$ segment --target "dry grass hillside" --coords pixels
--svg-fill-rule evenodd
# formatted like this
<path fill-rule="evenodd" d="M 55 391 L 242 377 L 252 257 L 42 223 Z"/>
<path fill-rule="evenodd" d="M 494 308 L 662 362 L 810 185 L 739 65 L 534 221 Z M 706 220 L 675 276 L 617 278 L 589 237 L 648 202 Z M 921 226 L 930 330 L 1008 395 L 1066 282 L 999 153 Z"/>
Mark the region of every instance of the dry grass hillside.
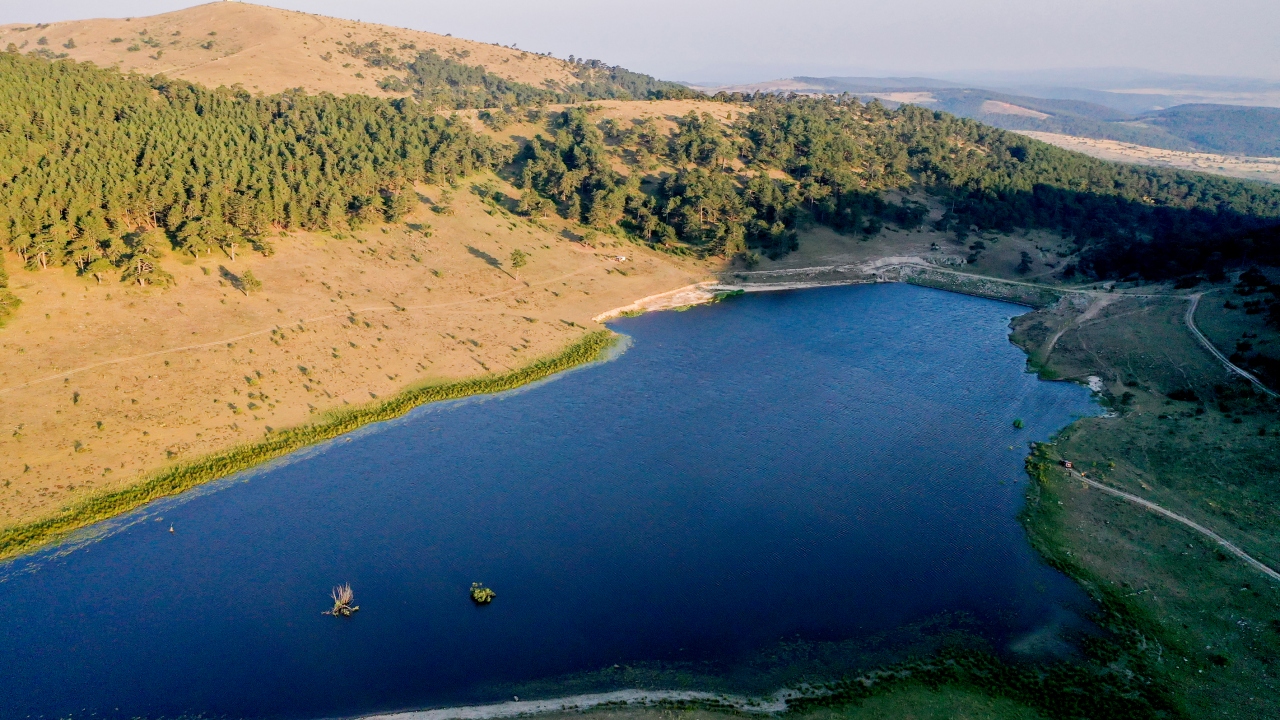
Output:
<path fill-rule="evenodd" d="M 596 325 L 591 319 L 613 309 L 705 279 L 713 268 L 592 233 L 559 217 L 524 219 L 471 191 L 479 183 L 515 198 L 520 192 L 492 174 L 464 179 L 457 188 L 418 187 L 422 202 L 403 222 L 352 233 L 299 233 L 275 239 L 277 254 L 192 257 L 173 253 L 159 261 L 177 280 L 167 291 L 78 276 L 69 268 L 32 271 L 11 255 L 11 290 L 23 303 L 0 337 L 0 528 L 44 518 L 93 495 L 130 486 L 153 471 L 262 438 L 268 431 L 306 424 L 332 408 L 375 401 L 412 385 L 510 371 L 564 348 Z M 382 95 L 367 64 L 340 52 L 340 44 L 378 43 L 405 52 L 429 49 L 529 85 L 575 81 L 568 63 L 507 48 L 441 36 L 225 1 L 149 18 L 83 21 L 0 28 L 0 47 L 13 43 L 26 52 L 39 50 L 144 73 L 163 73 L 210 86 L 238 84 L 264 94 L 299 86 L 314 91 Z M 653 118 L 668 133 L 677 117 L 695 109 L 729 120 L 744 109 L 718 102 L 607 102 L 595 104 L 596 120 Z M 476 130 L 519 145 L 548 128 L 521 115 L 500 132 L 480 122 L 476 111 L 463 111 Z M 510 258 L 516 248 L 528 254 L 527 266 L 516 268 Z"/>
<path fill-rule="evenodd" d="M 384 397 L 415 383 L 505 372 L 562 349 L 596 325 L 590 320 L 601 312 L 704 279 L 705 268 L 604 236 L 587 245 L 575 231 L 581 229 L 555 217 L 534 221 L 515 216 L 471 193 L 467 184 L 455 189 L 419 187 L 423 201 L 406 222 L 343 235 L 300 233 L 277 239 L 278 254 L 269 258 L 240 252 L 234 260 L 222 254 L 196 260 L 171 254 L 160 262 L 177 277 L 177 287 L 165 290 L 91 280 L 68 269 L 14 273 L 14 290 L 23 300 L 22 310 L 0 333 L 0 502 L 0 528 L 45 516 L 91 494 L 127 486 L 148 472 L 236 444 L 258 441 L 269 430 L 299 425 L 330 409 Z M 259 291 L 238 290 L 247 272 L 263 284 Z M 511 254 L 517 247 L 529 255 L 524 268 L 512 267 Z M 517 192 L 491 175 L 470 180 Z"/>
<path fill-rule="evenodd" d="M 272 93 L 300 86 L 311 92 L 327 91 L 336 94 L 392 95 L 376 87 L 381 74 L 341 51 L 340 43 L 361 45 L 375 41 L 402 54 L 433 49 L 443 57 L 451 57 L 469 65 L 479 65 L 504 78 L 543 88 L 545 80 L 565 84 L 575 82 L 569 62 L 501 46 L 424 32 L 234 2 L 214 2 L 174 12 L 143 18 L 78 20 L 38 25 L 0 25 L 0 49 L 12 44 L 27 53 L 44 47 L 51 53 L 122 70 L 181 78 L 211 87 L 239 84 L 250 90 Z"/>
<path fill-rule="evenodd" d="M 0 332 L 0 529 L 47 517 L 89 496 L 129 486 L 153 471 L 235 445 L 257 441 L 270 431 L 304 424 L 331 409 L 386 397 L 413 384 L 505 372 L 564 348 L 595 325 L 593 316 L 707 278 L 712 266 L 653 252 L 562 220 L 522 218 L 470 191 L 478 182 L 516 197 L 520 192 L 492 174 L 465 179 L 457 188 L 418 187 L 422 202 L 403 222 L 352 233 L 298 233 L 275 239 L 275 256 L 217 254 L 196 260 L 173 252 L 159 262 L 176 277 L 176 287 L 165 290 L 77 276 L 70 268 L 30 271 L 13 255 L 5 260 L 22 309 Z M 534 85 L 575 82 L 570 63 L 503 47 L 432 34 L 238 3 L 218 2 L 147 18 L 105 19 L 0 28 L 0 49 L 8 45 L 147 74 L 165 74 L 208 86 L 237 85 L 266 94 L 300 86 L 311 92 L 380 95 L 375 71 L 340 48 L 375 41 L 402 54 L 429 49 L 509 79 Z M 716 102 L 612 102 L 596 103 L 597 120 L 655 118 L 663 131 L 673 130 L 675 118 L 695 109 L 728 120 L 744 109 Z M 478 131 L 520 144 L 547 128 L 521 117 L 498 133 L 482 123 L 474 111 L 463 111 Z M 528 254 L 527 266 L 513 267 L 511 253 L 518 248 Z"/>

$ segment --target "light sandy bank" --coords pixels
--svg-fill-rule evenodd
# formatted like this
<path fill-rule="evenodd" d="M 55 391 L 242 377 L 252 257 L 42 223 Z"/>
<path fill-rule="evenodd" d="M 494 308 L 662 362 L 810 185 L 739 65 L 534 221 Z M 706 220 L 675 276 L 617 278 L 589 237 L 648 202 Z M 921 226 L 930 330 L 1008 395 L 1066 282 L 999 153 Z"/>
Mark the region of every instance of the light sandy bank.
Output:
<path fill-rule="evenodd" d="M 807 688 L 799 690 L 781 690 L 765 697 L 757 697 L 697 691 L 626 690 L 531 701 L 514 700 L 496 704 L 456 707 L 366 716 L 363 720 L 487 720 L 571 711 L 582 711 L 606 705 L 652 705 L 666 703 L 696 703 L 718 708 L 753 714 L 773 714 L 785 712 L 789 700 L 813 695 L 816 691 Z"/>

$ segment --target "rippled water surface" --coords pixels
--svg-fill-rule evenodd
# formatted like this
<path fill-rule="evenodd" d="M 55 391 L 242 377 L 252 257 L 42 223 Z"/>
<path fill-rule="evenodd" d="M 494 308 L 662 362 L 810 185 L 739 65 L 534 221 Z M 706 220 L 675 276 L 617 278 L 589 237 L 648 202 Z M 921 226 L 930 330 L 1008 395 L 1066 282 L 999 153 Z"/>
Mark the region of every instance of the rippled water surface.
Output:
<path fill-rule="evenodd" d="M 836 645 L 940 616 L 963 617 L 997 649 L 1008 648 L 1086 606 L 1075 586 L 1037 560 L 1016 520 L 1026 480 L 1021 466 L 1028 440 L 1045 438 L 1079 414 L 1096 412 L 1084 389 L 1027 375 L 1024 355 L 1007 341 L 1007 321 L 1022 308 L 899 284 L 752 295 L 712 306 L 622 320 L 613 326 L 634 341 L 621 357 L 518 392 L 481 400 L 427 407 L 200 493 L 145 509 L 111 533 L 68 552 L 41 554 L 0 568 L 0 717 L 209 715 L 306 718 L 499 700 L 513 693 L 684 682 L 750 686 L 753 669 L 785 647 Z M 349 620 L 323 616 L 331 585 L 350 581 L 362 610 Z M 489 607 L 475 608 L 466 595 L 472 581 L 486 582 L 499 596 Z"/>

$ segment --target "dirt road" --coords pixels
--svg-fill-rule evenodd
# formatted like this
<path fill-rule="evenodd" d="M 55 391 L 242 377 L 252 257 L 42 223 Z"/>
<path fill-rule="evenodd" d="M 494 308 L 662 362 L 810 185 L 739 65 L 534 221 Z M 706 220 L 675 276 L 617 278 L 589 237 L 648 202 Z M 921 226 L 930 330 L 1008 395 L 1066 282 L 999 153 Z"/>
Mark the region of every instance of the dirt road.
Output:
<path fill-rule="evenodd" d="M 1190 296 L 1190 303 L 1185 315 L 1185 323 L 1198 342 L 1225 366 L 1231 371 L 1248 380 L 1259 391 L 1274 398 L 1280 398 L 1280 394 L 1268 388 L 1252 374 L 1235 365 L 1214 346 L 1208 339 L 1196 326 L 1194 320 L 1194 315 L 1202 294 L 1197 293 Z"/>
<path fill-rule="evenodd" d="M 1175 513 L 1147 500 L 1090 479 L 1074 470 L 1069 470 L 1072 477 L 1106 493 L 1137 504 L 1189 527 L 1216 542 L 1223 548 L 1273 580 L 1280 582 L 1280 573 L 1250 556 L 1238 547 L 1207 528 L 1179 514 Z"/>

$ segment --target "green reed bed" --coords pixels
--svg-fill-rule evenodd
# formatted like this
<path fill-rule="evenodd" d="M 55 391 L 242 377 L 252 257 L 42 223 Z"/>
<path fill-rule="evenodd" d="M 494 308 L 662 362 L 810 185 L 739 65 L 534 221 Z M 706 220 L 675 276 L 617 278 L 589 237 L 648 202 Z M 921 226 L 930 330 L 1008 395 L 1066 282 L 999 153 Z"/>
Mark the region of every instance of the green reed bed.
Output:
<path fill-rule="evenodd" d="M 333 411 L 317 423 L 271 433 L 261 442 L 236 447 L 162 470 L 127 488 L 95 496 L 71 506 L 54 516 L 0 530 L 0 558 L 14 556 L 52 542 L 75 530 L 136 508 L 157 499 L 177 494 L 198 485 L 230 475 L 313 444 L 332 439 L 368 424 L 396 418 L 423 404 L 507 391 L 596 360 L 617 340 L 609 330 L 589 333 L 559 354 L 541 359 L 525 367 L 505 374 L 485 376 L 461 381 L 426 385 L 408 389 L 385 401 Z"/>

